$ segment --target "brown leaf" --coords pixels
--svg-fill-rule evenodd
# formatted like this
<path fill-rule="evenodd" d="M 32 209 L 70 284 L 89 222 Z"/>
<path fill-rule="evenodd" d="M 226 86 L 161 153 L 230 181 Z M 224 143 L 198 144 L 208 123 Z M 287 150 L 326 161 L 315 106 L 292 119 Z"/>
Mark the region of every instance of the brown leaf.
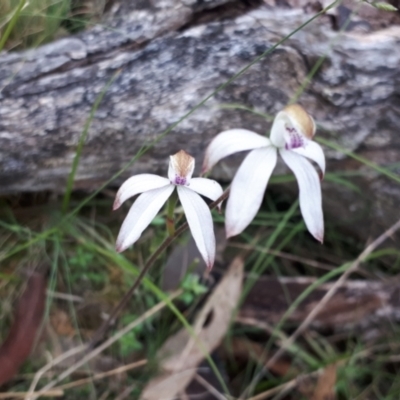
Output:
<path fill-rule="evenodd" d="M 9 381 L 17 372 L 29 355 L 32 349 L 38 329 L 40 328 L 43 317 L 45 307 L 46 289 L 46 278 L 41 274 L 34 272 L 28 280 L 26 288 L 19 300 L 14 315 L 14 320 L 8 336 L 0 348 L 0 385 Z"/>
<path fill-rule="evenodd" d="M 161 363 L 162 374 L 150 381 L 143 391 L 141 400 L 159 400 L 161 392 L 163 400 L 173 399 L 179 393 L 183 391 L 193 378 L 197 371 L 197 367 L 205 357 L 218 347 L 228 330 L 232 314 L 235 309 L 240 298 L 243 276 L 243 260 L 237 257 L 232 263 L 224 277 L 212 293 L 196 318 L 193 328 L 197 338 L 193 338 L 185 328 L 167 340 L 158 353 Z"/>

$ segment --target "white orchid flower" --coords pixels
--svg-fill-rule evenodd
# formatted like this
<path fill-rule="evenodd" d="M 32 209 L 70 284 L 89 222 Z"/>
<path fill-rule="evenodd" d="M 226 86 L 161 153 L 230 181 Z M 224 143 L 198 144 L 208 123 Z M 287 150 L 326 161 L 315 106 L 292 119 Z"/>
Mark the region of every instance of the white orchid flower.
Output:
<path fill-rule="evenodd" d="M 278 153 L 295 175 L 299 186 L 300 208 L 306 225 L 309 231 L 318 241 L 323 242 L 324 228 L 320 181 L 318 174 L 307 158 L 315 162 L 322 171 L 322 178 L 325 172 L 325 158 L 322 148 L 312 140 L 315 133 L 315 124 L 313 118 L 299 105 L 295 104 L 288 106 L 277 115 L 272 125 L 270 139 L 251 131 L 243 129 L 234 129 L 225 131 L 217 135 L 207 148 L 203 167 L 203 172 L 210 170 L 219 160 L 234 153 L 247 150 L 252 150 L 247 156 L 239 168 L 232 182 L 226 210 L 226 231 L 227 237 L 235 236 L 243 231 L 252 221 L 259 209 L 271 174 L 276 165 Z"/>
<path fill-rule="evenodd" d="M 134 203 L 123 223 L 116 242 L 116 251 L 122 252 L 138 240 L 144 230 L 151 222 L 176 188 L 187 219 L 188 224 L 199 251 L 209 269 L 213 267 L 215 256 L 215 239 L 211 211 L 199 194 L 215 201 L 222 195 L 223 191 L 220 185 L 214 180 L 203 178 L 192 178 L 195 161 L 189 154 L 182 150 L 170 157 L 168 178 L 150 174 L 140 174 L 132 177 L 124 182 L 117 193 L 113 208 L 115 211 L 127 199 L 136 195 L 141 194 Z"/>

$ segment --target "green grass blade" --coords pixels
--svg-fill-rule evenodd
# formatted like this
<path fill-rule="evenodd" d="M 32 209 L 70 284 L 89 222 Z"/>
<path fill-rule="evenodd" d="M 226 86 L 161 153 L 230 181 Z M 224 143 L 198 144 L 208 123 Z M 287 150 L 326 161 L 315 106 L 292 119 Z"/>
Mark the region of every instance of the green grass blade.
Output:
<path fill-rule="evenodd" d="M 83 149 L 88 133 L 91 124 L 95 114 L 107 91 L 117 77 L 121 71 L 117 71 L 111 78 L 107 83 L 101 92 L 98 96 L 92 108 L 89 116 L 85 124 L 84 128 L 80 137 L 78 145 L 72 166 L 71 171 L 68 177 L 66 188 L 62 204 L 62 211 L 64 215 L 68 208 L 73 186 L 74 181 L 77 170 L 82 153 Z"/>
<path fill-rule="evenodd" d="M 385 168 L 380 166 L 373 162 L 361 156 L 356 154 L 350 150 L 349 150 L 329 140 L 319 137 L 315 139 L 320 143 L 335 150 L 340 152 L 352 158 L 369 167 L 374 170 L 380 174 L 384 175 L 389 178 L 398 183 L 400 183 L 400 175 L 396 174 Z"/>
<path fill-rule="evenodd" d="M 20 15 L 21 11 L 24 7 L 26 3 L 26 0 L 20 0 L 20 1 L 9 22 L 6 29 L 5 29 L 4 33 L 1 37 L 0 42 L 0 51 L 2 51 L 9 37 L 12 32 L 17 21 Z"/>

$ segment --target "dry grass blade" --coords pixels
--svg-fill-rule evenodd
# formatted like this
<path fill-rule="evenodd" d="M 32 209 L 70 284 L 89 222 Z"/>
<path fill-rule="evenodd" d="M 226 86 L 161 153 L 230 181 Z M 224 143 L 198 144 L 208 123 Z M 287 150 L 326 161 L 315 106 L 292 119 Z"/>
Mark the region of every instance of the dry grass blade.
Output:
<path fill-rule="evenodd" d="M 39 381 L 44 374 L 53 368 L 53 367 L 67 359 L 77 354 L 82 352 L 86 349 L 86 345 L 82 345 L 71 349 L 57 357 L 52 360 L 38 371 L 37 371 L 31 384 L 28 392 L 26 395 L 29 400 L 29 395 L 33 395 L 36 387 Z"/>
<path fill-rule="evenodd" d="M 141 400 L 159 400 L 162 392 L 163 400 L 172 399 L 184 390 L 196 374 L 197 367 L 207 355 L 217 348 L 228 330 L 232 314 L 236 307 L 240 298 L 243 278 L 243 260 L 237 257 L 232 263 L 224 277 L 210 296 L 197 317 L 193 326 L 194 336 L 187 330 L 183 329 L 167 340 L 157 355 L 161 360 L 161 375 L 151 380 L 145 388 L 142 394 Z"/>
<path fill-rule="evenodd" d="M 198 382 L 210 393 L 217 399 L 220 400 L 226 400 L 226 397 L 222 394 L 213 386 L 208 382 L 203 377 L 198 374 L 196 374 L 195 378 L 197 382 Z"/>

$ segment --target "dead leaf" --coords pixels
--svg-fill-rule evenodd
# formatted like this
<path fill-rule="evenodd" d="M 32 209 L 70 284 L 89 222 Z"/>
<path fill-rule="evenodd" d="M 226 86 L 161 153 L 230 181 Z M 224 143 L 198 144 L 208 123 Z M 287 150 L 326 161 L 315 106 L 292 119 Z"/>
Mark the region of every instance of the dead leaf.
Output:
<path fill-rule="evenodd" d="M 193 378 L 196 373 L 197 368 L 192 368 L 194 369 L 179 372 L 171 373 L 165 373 L 151 380 L 147 385 L 143 391 L 141 397 L 142 400 L 167 400 L 174 399 L 179 392 L 186 388 Z"/>
<path fill-rule="evenodd" d="M 337 365 L 338 364 L 334 363 L 327 366 L 319 377 L 313 394 L 310 400 L 336 400 L 335 387 L 337 376 Z"/>
<path fill-rule="evenodd" d="M 45 308 L 46 288 L 46 279 L 41 273 L 34 272 L 28 280 L 26 288 L 19 300 L 15 309 L 14 318 L 9 334 L 0 349 L 0 385 L 6 383 L 16 374 L 31 352 L 37 333 L 41 325 Z"/>
<path fill-rule="evenodd" d="M 142 392 L 141 400 L 166 400 L 173 399 L 186 388 L 197 372 L 197 367 L 205 357 L 218 347 L 228 330 L 232 314 L 236 307 L 240 298 L 243 278 L 243 260 L 237 257 L 232 263 L 224 277 L 212 293 L 196 318 L 193 329 L 197 337 L 193 338 L 185 328 L 167 340 L 159 351 L 158 356 L 161 360 L 161 375 L 151 380 Z"/>

